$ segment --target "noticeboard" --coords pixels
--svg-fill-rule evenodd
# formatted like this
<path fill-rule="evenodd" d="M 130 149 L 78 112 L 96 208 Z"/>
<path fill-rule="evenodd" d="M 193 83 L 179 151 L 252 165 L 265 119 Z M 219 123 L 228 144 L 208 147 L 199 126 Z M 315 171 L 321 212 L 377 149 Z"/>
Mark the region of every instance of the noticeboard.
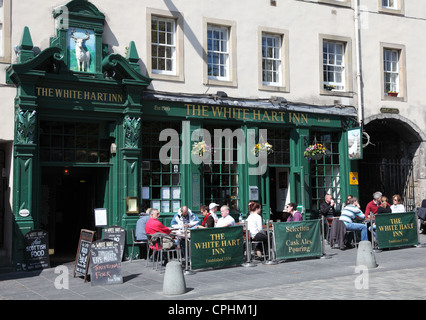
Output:
<path fill-rule="evenodd" d="M 398 247 L 417 245 L 418 243 L 418 238 L 416 214 L 413 212 L 406 212 L 404 213 L 391 213 L 387 214 L 381 213 L 375 215 L 376 228 L 378 247 L 381 249 L 385 248 Z"/>
<path fill-rule="evenodd" d="M 114 225 L 115 226 L 109 226 L 104 228 L 103 231 L 102 239 L 107 239 L 116 241 L 119 243 L 121 252 L 121 258 L 123 257 L 125 242 L 125 237 L 126 231 L 123 227 Z"/>
<path fill-rule="evenodd" d="M 277 259 L 282 259 L 322 256 L 322 241 L 320 227 L 320 220 L 308 220 L 310 221 L 288 222 L 277 222 L 273 224 L 276 249 Z"/>
<path fill-rule="evenodd" d="M 99 240 L 92 243 L 90 247 L 90 258 L 91 284 L 92 286 L 99 285 L 106 285 L 123 283 L 121 264 L 121 252 L 119 243 L 116 241 L 105 239 Z"/>
<path fill-rule="evenodd" d="M 26 270 L 29 271 L 37 270 L 46 268 L 50 268 L 49 250 L 48 237 L 48 232 L 43 230 L 32 230 L 25 234 L 24 238 L 25 244 L 26 266 Z"/>
<path fill-rule="evenodd" d="M 244 257 L 243 253 L 244 251 L 243 226 L 234 226 L 230 227 L 207 228 L 199 229 L 191 229 L 191 269 L 213 268 L 229 266 L 243 263 Z"/>
<path fill-rule="evenodd" d="M 88 269 L 90 260 L 90 246 L 94 239 L 95 232 L 93 231 L 82 229 L 80 233 L 80 237 L 78 245 L 76 257 L 75 261 L 74 274 L 73 276 L 76 277 L 76 273 L 84 276 L 84 280 L 86 283 Z"/>

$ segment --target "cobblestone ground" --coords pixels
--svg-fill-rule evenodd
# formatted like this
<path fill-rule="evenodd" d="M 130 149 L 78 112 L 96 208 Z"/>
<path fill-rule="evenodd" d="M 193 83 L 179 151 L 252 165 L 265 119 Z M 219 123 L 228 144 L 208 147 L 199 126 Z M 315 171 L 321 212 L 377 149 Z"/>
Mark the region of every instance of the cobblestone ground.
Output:
<path fill-rule="evenodd" d="M 322 300 L 326 299 L 337 300 L 367 300 L 371 299 L 390 300 L 396 299 L 413 300 L 426 299 L 426 281 L 425 268 L 421 268 L 407 269 L 382 272 L 379 270 L 369 275 L 368 280 L 361 280 L 361 273 L 350 276 L 337 277 L 332 279 L 305 281 L 294 283 L 249 290 L 244 290 L 221 294 L 208 296 L 204 296 L 199 299 L 226 300 L 232 299 L 239 300 L 280 300 L 284 299 L 301 300 Z"/>

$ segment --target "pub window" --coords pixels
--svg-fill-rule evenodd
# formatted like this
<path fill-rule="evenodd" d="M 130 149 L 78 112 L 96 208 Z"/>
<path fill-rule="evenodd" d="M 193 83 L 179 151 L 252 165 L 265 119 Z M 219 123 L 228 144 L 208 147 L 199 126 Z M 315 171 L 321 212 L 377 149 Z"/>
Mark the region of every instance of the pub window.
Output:
<path fill-rule="evenodd" d="M 322 132 L 312 132 L 311 136 L 316 138 L 318 142 L 324 145 L 327 151 L 327 155 L 318 160 L 311 160 L 311 179 L 312 201 L 311 205 L 312 211 L 319 210 L 320 204 L 323 201 L 326 194 L 331 194 L 336 203 L 341 205 L 341 194 L 340 173 L 339 150 L 340 133 L 334 132 L 328 133 Z"/>
<path fill-rule="evenodd" d="M 54 162 L 70 162 L 93 163 L 109 163 L 109 153 L 110 141 L 109 137 L 108 124 L 104 123 L 77 123 L 69 122 L 41 121 L 40 126 L 40 155 L 41 161 Z"/>
<path fill-rule="evenodd" d="M 181 205 L 181 188 L 180 177 L 181 169 L 179 164 L 161 164 L 159 157 L 160 150 L 165 142 L 159 140 L 159 134 L 164 129 L 173 129 L 180 133 L 181 129 L 180 123 L 166 122 L 157 122 L 145 121 L 142 126 L 142 204 L 145 206 L 158 209 L 162 213 L 169 214 L 176 213 L 179 209 Z"/>
<path fill-rule="evenodd" d="M 290 134 L 289 130 L 278 128 L 267 128 L 267 142 L 272 145 L 273 153 L 269 154 L 267 160 L 268 164 L 290 164 Z"/>
<path fill-rule="evenodd" d="M 214 202 L 220 205 L 228 205 L 232 212 L 239 211 L 239 185 L 238 162 L 238 141 L 236 137 L 227 137 L 222 139 L 222 143 L 221 147 L 214 145 L 214 151 L 211 156 L 211 165 L 204 164 L 204 195 L 205 205 Z M 214 129 L 229 129 L 234 132 L 238 127 L 232 127 L 230 126 L 222 127 L 215 125 L 203 127 L 209 132 L 212 138 L 214 135 Z M 219 152 L 220 147 L 222 155 L 220 163 L 215 163 L 215 153 Z M 229 154 L 232 154 L 232 161 L 226 161 L 226 151 L 229 151 Z"/>

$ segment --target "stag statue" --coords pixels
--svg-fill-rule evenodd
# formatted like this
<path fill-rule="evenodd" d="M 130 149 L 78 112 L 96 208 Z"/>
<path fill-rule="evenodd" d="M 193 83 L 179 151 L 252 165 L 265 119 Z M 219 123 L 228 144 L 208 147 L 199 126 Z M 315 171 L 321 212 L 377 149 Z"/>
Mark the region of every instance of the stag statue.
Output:
<path fill-rule="evenodd" d="M 86 37 L 81 38 L 77 38 L 74 34 L 75 30 L 71 30 L 71 38 L 75 41 L 76 45 L 75 50 L 76 58 L 78 67 L 78 71 L 88 71 L 90 63 L 90 52 L 87 51 L 83 46 L 84 41 L 88 40 L 90 37 L 89 33 L 86 29 Z"/>

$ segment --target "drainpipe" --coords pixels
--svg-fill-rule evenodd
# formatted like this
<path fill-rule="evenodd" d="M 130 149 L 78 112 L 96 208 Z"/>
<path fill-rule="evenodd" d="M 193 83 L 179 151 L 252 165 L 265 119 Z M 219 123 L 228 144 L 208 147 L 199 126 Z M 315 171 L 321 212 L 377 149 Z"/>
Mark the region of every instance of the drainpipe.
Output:
<path fill-rule="evenodd" d="M 355 40 L 356 62 L 356 66 L 357 88 L 358 110 L 358 121 L 361 127 L 363 126 L 364 114 L 363 96 L 362 85 L 361 57 L 360 48 L 361 48 L 360 35 L 361 29 L 360 18 L 360 0 L 356 0 L 354 13 L 355 17 L 354 21 L 355 21 L 354 25 L 355 31 Z"/>

